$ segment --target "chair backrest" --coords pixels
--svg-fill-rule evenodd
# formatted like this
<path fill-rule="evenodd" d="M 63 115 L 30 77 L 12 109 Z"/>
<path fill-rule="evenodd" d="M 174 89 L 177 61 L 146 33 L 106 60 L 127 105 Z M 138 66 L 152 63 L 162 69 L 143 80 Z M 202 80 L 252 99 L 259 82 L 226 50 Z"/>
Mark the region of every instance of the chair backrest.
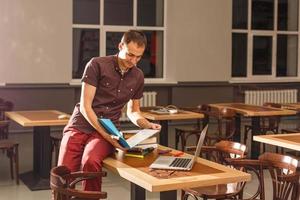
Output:
<path fill-rule="evenodd" d="M 103 199 L 107 198 L 107 194 L 106 192 L 94 191 L 84 191 L 76 189 L 75 188 L 75 184 L 81 181 L 89 179 L 98 177 L 106 175 L 104 174 L 106 173 L 99 172 L 95 173 L 83 172 L 79 172 L 71 173 L 69 169 L 67 167 L 63 166 L 53 167 L 50 173 L 50 186 L 52 190 L 52 200 L 56 200 L 83 199 L 92 199 L 94 200 L 99 199 Z"/>
<path fill-rule="evenodd" d="M 7 119 L 5 117 L 5 113 L 6 111 L 10 111 L 12 110 L 14 106 L 12 102 L 8 101 L 4 101 L 3 98 L 0 102 L 0 121 L 3 120 Z"/>
<path fill-rule="evenodd" d="M 215 138 L 213 138 L 207 137 L 206 142 L 207 145 L 212 145 L 216 142 L 223 140 L 232 140 L 233 136 L 236 132 L 235 119 L 236 113 L 237 112 L 229 108 L 220 108 L 208 106 L 209 107 L 204 107 L 206 111 L 202 111 L 210 118 L 208 119 L 216 120 L 217 124 L 217 128 L 215 131 Z"/>
<path fill-rule="evenodd" d="M 271 129 L 278 129 L 278 128 L 280 121 L 280 116 L 269 116 L 267 117 L 262 117 L 261 119 L 261 123 L 263 127 L 264 127 L 268 126 L 270 130 Z M 281 108 L 281 105 L 276 103 L 265 103 L 262 105 L 266 107 Z"/>
<path fill-rule="evenodd" d="M 221 164 L 228 165 L 227 160 L 228 159 L 238 159 L 245 158 L 246 156 L 246 145 L 239 143 L 231 141 L 226 141 L 224 140 L 217 143 L 213 146 L 203 146 L 201 150 L 201 155 L 207 159 Z M 189 153 L 193 153 L 191 152 L 196 150 L 194 147 L 189 147 L 188 150 Z"/>
<path fill-rule="evenodd" d="M 246 153 L 246 145 L 239 143 L 230 141 L 226 141 L 224 140 L 215 144 L 216 149 L 219 155 L 217 157 L 218 162 L 223 164 L 227 164 L 226 159 L 228 158 L 233 159 L 240 158 L 244 158 Z"/>
<path fill-rule="evenodd" d="M 235 168 L 243 171 L 247 173 L 251 173 L 252 177 L 251 179 L 253 180 L 257 180 L 253 188 L 256 188 L 256 191 L 251 193 L 252 196 L 248 196 L 246 200 L 254 200 L 258 199 L 261 200 L 265 200 L 264 178 L 264 167 L 265 167 L 264 163 L 258 160 L 248 159 L 227 159 L 227 163 Z M 245 186 L 249 182 L 240 182 L 239 186 L 241 193 Z M 256 176 L 256 178 L 253 177 Z"/>
<path fill-rule="evenodd" d="M 205 150 L 205 154 L 211 154 L 208 157 L 217 162 L 236 169 L 239 170 L 250 173 L 255 176 L 257 181 L 258 179 L 258 184 L 255 185 L 257 189 L 256 189 L 255 193 L 250 193 L 253 195 L 246 199 L 251 200 L 257 199 L 264 200 L 265 196 L 264 186 L 263 163 L 258 160 L 253 160 L 245 159 L 246 155 L 246 145 L 240 143 L 229 141 L 221 141 L 215 144 L 214 148 L 208 147 L 204 147 L 203 150 Z M 248 182 L 239 182 L 236 186 L 237 193 L 242 194 L 245 186 Z M 217 154 L 213 154 L 214 151 Z"/>
<path fill-rule="evenodd" d="M 12 110 L 14 106 L 12 102 L 8 101 L 4 101 L 3 99 L 0 99 L 0 140 L 7 139 L 8 137 L 8 132 L 9 122 L 10 121 L 6 120 L 5 113 L 6 111 L 10 111 Z"/>
<path fill-rule="evenodd" d="M 285 200 L 289 199 L 294 200 L 298 199 L 299 185 L 299 176 L 296 171 L 298 163 L 298 160 L 295 159 L 289 156 L 273 153 L 267 152 L 260 156 L 259 160 L 267 163 L 270 174 L 272 179 L 273 189 L 273 199 L 280 200 Z"/>

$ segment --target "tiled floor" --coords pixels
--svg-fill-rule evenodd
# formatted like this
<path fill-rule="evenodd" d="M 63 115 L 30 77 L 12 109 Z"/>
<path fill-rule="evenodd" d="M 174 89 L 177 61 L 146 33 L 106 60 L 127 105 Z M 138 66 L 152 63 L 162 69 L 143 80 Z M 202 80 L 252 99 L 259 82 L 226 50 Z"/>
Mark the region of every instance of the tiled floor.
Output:
<path fill-rule="evenodd" d="M 50 190 L 37 191 L 31 192 L 21 181 L 19 186 L 16 185 L 14 181 L 10 179 L 9 172 L 9 162 L 6 156 L 0 152 L 0 200 L 35 200 L 50 199 Z M 103 181 L 103 190 L 108 192 L 108 200 L 130 200 L 130 185 L 128 181 L 124 180 L 118 176 L 113 174 L 109 173 L 107 177 Z M 11 135 L 11 139 L 19 141 L 20 145 L 19 149 L 20 165 L 20 173 L 28 171 L 32 168 L 32 134 L 28 133 L 21 134 Z M 267 200 L 271 200 L 272 187 L 269 176 L 268 172 L 265 172 L 266 178 L 265 184 Z M 250 184 L 248 184 L 245 190 L 246 195 L 255 191 L 257 185 L 257 181 L 253 180 Z M 147 199 L 155 200 L 159 198 L 159 194 L 147 192 Z M 170 129 L 170 141 L 171 147 L 174 143 L 174 137 L 172 137 L 173 129 Z M 179 191 L 177 200 L 179 198 Z"/>

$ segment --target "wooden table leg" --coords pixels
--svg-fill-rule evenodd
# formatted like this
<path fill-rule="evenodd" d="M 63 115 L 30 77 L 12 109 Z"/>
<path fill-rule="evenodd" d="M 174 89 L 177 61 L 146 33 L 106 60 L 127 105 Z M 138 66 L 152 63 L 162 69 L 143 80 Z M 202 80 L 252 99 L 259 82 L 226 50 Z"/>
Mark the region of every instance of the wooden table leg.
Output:
<path fill-rule="evenodd" d="M 160 120 L 161 127 L 162 125 L 161 132 L 159 134 L 159 143 L 164 146 L 167 146 L 168 148 L 168 120 L 162 120 L 161 122 Z"/>
<path fill-rule="evenodd" d="M 233 136 L 233 141 L 238 142 L 240 143 L 241 141 L 241 115 L 237 115 L 235 118 L 235 134 Z"/>
<path fill-rule="evenodd" d="M 49 125 L 44 127 L 34 127 L 33 134 L 33 171 L 28 172 L 21 174 L 20 173 L 20 178 L 29 189 L 33 191 L 37 190 L 41 190 L 50 189 L 50 186 L 49 181 L 51 164 L 50 162 L 51 150 L 50 133 L 50 129 Z"/>
<path fill-rule="evenodd" d="M 177 198 L 177 191 L 175 190 L 170 191 L 160 192 L 160 200 L 176 200 Z"/>
<path fill-rule="evenodd" d="M 252 117 L 252 122 L 251 120 L 253 130 L 252 128 L 251 146 L 251 158 L 253 159 L 257 159 L 259 157 L 260 153 L 260 143 L 253 140 L 253 136 L 260 135 L 261 135 L 260 128 L 260 117 Z"/>
<path fill-rule="evenodd" d="M 145 200 L 146 198 L 146 194 L 145 189 L 133 183 L 131 183 L 131 194 L 130 192 L 131 196 L 130 199 L 133 200 Z"/>
<path fill-rule="evenodd" d="M 133 200 L 145 200 L 146 198 L 146 193 L 145 189 L 133 183 L 131 183 L 131 195 L 130 199 Z M 177 199 L 177 191 L 175 190 L 170 190 L 172 191 L 168 191 L 160 192 L 160 200 L 172 200 Z"/>

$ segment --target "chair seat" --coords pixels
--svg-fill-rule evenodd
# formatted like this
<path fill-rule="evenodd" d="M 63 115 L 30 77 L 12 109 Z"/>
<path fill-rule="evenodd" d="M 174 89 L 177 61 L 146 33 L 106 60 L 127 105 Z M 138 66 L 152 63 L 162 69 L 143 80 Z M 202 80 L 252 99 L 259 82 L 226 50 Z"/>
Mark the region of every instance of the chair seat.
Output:
<path fill-rule="evenodd" d="M 0 149 L 5 149 L 12 148 L 16 145 L 18 145 L 18 143 L 8 139 L 4 139 L 6 140 L 0 140 Z"/>
<path fill-rule="evenodd" d="M 201 187 L 195 188 L 185 189 L 185 191 L 190 193 L 196 196 L 210 198 L 217 198 L 228 197 L 236 195 L 239 191 L 239 185 L 241 184 L 235 183 L 230 183 L 228 184 L 215 185 L 213 186 Z"/>

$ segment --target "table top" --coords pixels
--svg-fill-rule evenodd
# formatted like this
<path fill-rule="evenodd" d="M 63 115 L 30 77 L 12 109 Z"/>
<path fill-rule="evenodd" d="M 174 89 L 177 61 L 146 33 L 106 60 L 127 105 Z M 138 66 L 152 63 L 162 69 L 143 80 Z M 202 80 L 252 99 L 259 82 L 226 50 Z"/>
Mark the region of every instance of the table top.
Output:
<path fill-rule="evenodd" d="M 297 113 L 296 111 L 284 109 L 270 107 L 262 106 L 251 105 L 242 103 L 220 103 L 216 104 L 208 104 L 213 107 L 222 108 L 226 107 L 234 110 L 240 114 L 247 117 L 264 116 L 277 116 L 292 115 L 296 115 Z"/>
<path fill-rule="evenodd" d="M 251 179 L 251 175 L 241 171 L 235 170 L 219 164 L 200 158 L 198 158 L 196 163 L 191 171 L 158 170 L 150 170 L 149 165 L 157 158 L 158 154 L 156 150 L 142 159 L 140 158 L 126 157 L 123 152 L 117 152 L 114 156 L 106 158 L 103 162 L 105 168 L 118 174 L 125 179 L 137 185 L 138 185 L 151 192 L 157 192 L 202 186 L 207 186 L 244 181 L 248 181 Z M 158 148 L 167 148 L 161 146 Z"/>
<path fill-rule="evenodd" d="M 293 133 L 291 134 L 279 134 L 269 135 L 255 136 L 252 138 L 256 141 L 268 144 L 275 145 L 281 147 L 288 148 L 294 150 L 300 151 L 300 133 Z"/>
<path fill-rule="evenodd" d="M 142 115 L 147 119 L 154 120 L 159 120 L 157 121 L 164 120 L 176 120 L 193 119 L 200 119 L 204 118 L 204 114 L 200 113 L 192 112 L 191 111 L 179 110 L 179 112 L 178 113 L 170 114 L 161 114 L 153 113 L 149 110 L 147 111 L 142 111 Z"/>
<path fill-rule="evenodd" d="M 68 122 L 70 115 L 67 114 L 56 110 L 35 110 L 31 111 L 17 111 L 5 112 L 6 117 L 7 117 L 24 127 L 41 126 L 51 126 L 62 125 L 66 125 Z M 65 115 L 66 117 L 67 118 L 59 119 L 60 115 Z"/>
<path fill-rule="evenodd" d="M 294 111 L 300 112 L 300 102 L 296 102 L 298 103 L 285 103 L 281 104 L 282 108 L 292 110 L 296 110 Z"/>

